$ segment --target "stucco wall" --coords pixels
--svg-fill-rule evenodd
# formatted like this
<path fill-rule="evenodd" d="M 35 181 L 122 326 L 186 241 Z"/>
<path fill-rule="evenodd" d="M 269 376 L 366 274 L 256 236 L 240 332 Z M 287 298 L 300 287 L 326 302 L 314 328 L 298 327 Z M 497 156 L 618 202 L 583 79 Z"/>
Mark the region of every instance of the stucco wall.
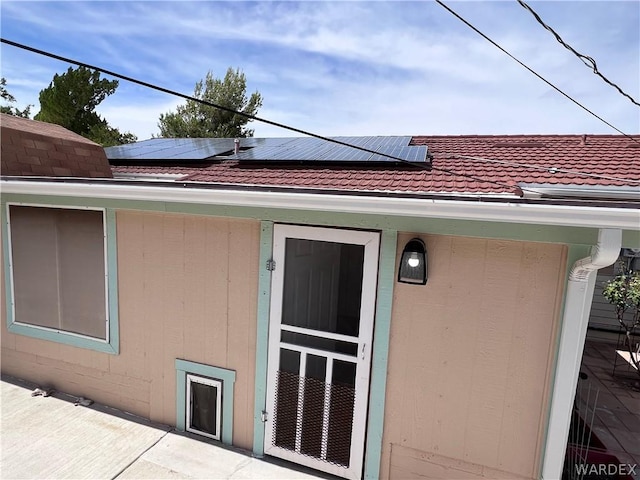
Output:
<path fill-rule="evenodd" d="M 395 284 L 392 316 L 381 475 L 392 478 L 537 478 L 546 410 L 554 341 L 563 289 L 567 249 L 562 245 L 440 236 L 422 236 L 428 248 L 429 278 L 426 286 Z M 414 235 L 400 234 L 398 240 L 398 257 L 406 242 Z"/>
<path fill-rule="evenodd" d="M 161 422 L 174 425 L 176 416 L 176 357 L 237 371 L 234 395 L 234 445 L 251 449 L 253 438 L 253 417 L 258 263 L 260 227 L 258 221 L 122 211 L 117 214 L 120 338 L 120 355 L 111 355 L 7 333 L 4 288 L 2 288 L 2 372 L 41 384 L 52 385 L 64 392 L 89 398 Z"/>

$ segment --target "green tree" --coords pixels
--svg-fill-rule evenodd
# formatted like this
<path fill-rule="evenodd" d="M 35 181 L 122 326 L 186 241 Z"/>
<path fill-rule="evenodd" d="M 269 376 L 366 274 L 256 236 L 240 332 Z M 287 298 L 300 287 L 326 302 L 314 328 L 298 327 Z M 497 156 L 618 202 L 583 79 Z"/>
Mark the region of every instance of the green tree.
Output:
<path fill-rule="evenodd" d="M 99 124 L 92 126 L 87 136 L 89 138 L 93 141 L 105 147 L 133 143 L 137 142 L 137 137 L 133 134 L 129 132 L 121 133 L 117 128 L 111 127 L 104 119 Z"/>
<path fill-rule="evenodd" d="M 625 343 L 631 360 L 635 366 L 638 374 L 640 374 L 640 347 L 632 341 L 636 330 L 640 325 L 640 272 L 631 271 L 625 264 L 622 264 L 621 272 L 605 284 L 603 291 L 603 296 L 614 306 L 617 318 L 620 326 L 624 332 L 625 338 Z"/>
<path fill-rule="evenodd" d="M 223 138 L 248 137 L 253 136 L 253 130 L 245 127 L 250 120 L 246 117 L 202 104 L 192 100 L 187 100 L 186 104 L 178 106 L 176 112 L 170 112 L 160 115 L 158 126 L 160 130 L 160 137 L 175 138 L 201 138 L 212 137 Z M 214 78 L 212 72 L 208 72 L 205 78 L 196 83 L 193 96 L 198 99 L 210 102 L 219 105 L 250 115 L 255 115 L 262 104 L 262 98 L 259 92 L 254 92 L 248 98 L 246 92 L 246 76 L 239 70 L 229 67 L 223 80 Z"/>
<path fill-rule="evenodd" d="M 9 105 L 2 105 L 0 108 L 0 112 L 11 115 L 24 118 L 29 118 L 32 105 L 28 105 L 24 110 L 20 110 L 16 107 Z M 6 80 L 3 76 L 0 80 L 0 96 L 2 101 L 6 102 L 10 104 L 16 102 L 15 97 L 9 93 L 6 87 Z"/>
<path fill-rule="evenodd" d="M 39 98 L 41 110 L 33 119 L 60 125 L 91 140 L 106 146 L 135 142 L 137 138 L 129 132 L 123 134 L 117 129 L 108 125 L 107 121 L 95 112 L 97 106 L 117 89 L 119 82 L 115 80 L 100 79 L 100 72 L 81 66 L 75 69 L 71 67 L 63 74 L 55 74 L 52 81 L 48 87 L 40 91 Z"/>

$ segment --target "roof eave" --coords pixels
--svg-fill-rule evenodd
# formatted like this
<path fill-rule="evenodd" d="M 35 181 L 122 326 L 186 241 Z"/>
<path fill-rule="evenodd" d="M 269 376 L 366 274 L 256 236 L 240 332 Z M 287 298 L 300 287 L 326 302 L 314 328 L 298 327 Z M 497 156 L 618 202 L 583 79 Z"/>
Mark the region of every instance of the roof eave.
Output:
<path fill-rule="evenodd" d="M 519 223 L 597 228 L 618 228 L 628 230 L 640 230 L 639 211 L 633 208 L 599 207 L 595 209 L 593 205 L 552 205 L 519 201 L 499 200 L 490 202 L 459 199 L 419 198 L 393 196 L 324 194 L 280 190 L 187 188 L 180 184 L 170 186 L 154 184 L 134 185 L 117 182 L 61 182 L 2 179 L 1 184 L 3 194 L 46 195 L 64 197 L 81 197 L 117 200 L 188 203 L 257 208 L 353 213 L 368 215 L 392 215 L 396 216 Z"/>

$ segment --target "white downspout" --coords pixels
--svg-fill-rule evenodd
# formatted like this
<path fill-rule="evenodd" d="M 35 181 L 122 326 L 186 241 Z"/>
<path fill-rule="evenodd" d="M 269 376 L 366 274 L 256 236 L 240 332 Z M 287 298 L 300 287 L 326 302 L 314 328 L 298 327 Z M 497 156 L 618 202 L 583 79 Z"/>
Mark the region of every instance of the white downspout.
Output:
<path fill-rule="evenodd" d="M 566 293 L 560 341 L 551 401 L 551 406 L 542 471 L 542 480 L 557 480 L 561 478 L 571 417 L 583 351 L 596 278 L 597 270 L 613 264 L 619 256 L 622 240 L 622 231 L 618 229 L 600 229 L 596 246 L 592 247 L 591 255 L 575 262 L 570 273 Z"/>

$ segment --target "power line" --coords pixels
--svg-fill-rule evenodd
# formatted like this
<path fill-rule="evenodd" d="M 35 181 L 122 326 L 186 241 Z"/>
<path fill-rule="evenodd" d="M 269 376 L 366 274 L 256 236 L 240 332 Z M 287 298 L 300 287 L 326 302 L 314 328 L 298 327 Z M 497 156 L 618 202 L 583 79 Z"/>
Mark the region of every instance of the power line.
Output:
<path fill-rule="evenodd" d="M 466 174 L 458 173 L 448 169 L 414 163 L 398 157 L 382 153 L 369 149 L 293 127 L 280 123 L 236 110 L 162 87 L 99 67 L 22 44 L 0 37 L 0 42 L 34 53 L 50 58 L 98 71 L 104 74 L 155 90 L 235 114 L 257 121 L 336 144 L 388 158 L 403 164 L 407 164 L 414 168 L 437 171 L 450 175 L 467 178 L 478 182 L 491 184 L 516 191 L 516 195 L 521 195 L 522 189 L 515 186 Z"/>
<path fill-rule="evenodd" d="M 515 190 L 518 195 L 527 190 L 517 186 L 458 172 L 445 168 L 418 164 L 393 156 L 331 138 L 323 136 L 283 124 L 235 110 L 171 90 L 95 66 L 78 61 L 1 38 L 0 41 L 9 45 L 62 61 L 74 64 L 102 72 L 102 73 L 172 95 L 243 116 L 247 118 L 320 139 L 328 142 L 337 144 L 385 157 L 421 170 L 429 170 L 438 171 L 453 176 L 463 177 L 477 182 L 495 185 L 510 190 Z M 543 170 L 549 170 L 548 167 L 537 166 L 484 158 L 459 155 L 449 155 L 457 158 L 466 159 L 505 164 L 528 168 Z M 619 178 L 560 169 L 554 171 L 590 177 L 622 181 L 640 182 L 636 180 Z M 534 193 L 534 190 L 528 190 Z"/>
<path fill-rule="evenodd" d="M 394 156 L 383 154 L 367 148 L 349 144 L 342 141 L 333 139 L 287 125 L 232 109 L 228 107 L 204 100 L 162 87 L 99 67 L 66 57 L 15 42 L 4 38 L 0 38 L 1 42 L 27 51 L 68 63 L 73 64 L 98 71 L 107 75 L 127 81 L 155 90 L 212 107 L 253 120 L 257 121 L 305 135 L 350 147 L 366 152 L 386 157 L 397 161 L 415 165 L 410 162 Z"/>
<path fill-rule="evenodd" d="M 599 71 L 595 60 L 590 56 L 579 53 L 570 45 L 565 42 L 557 32 L 543 21 L 539 15 L 528 4 L 521 0 L 517 0 L 519 4 L 533 15 L 537 22 L 550 32 L 551 32 L 557 41 L 568 50 L 578 57 L 581 61 L 605 82 L 616 89 L 621 94 L 630 100 L 631 102 L 640 107 L 640 104 L 635 99 L 625 92 L 616 84 L 612 82 Z"/>
<path fill-rule="evenodd" d="M 435 0 L 437 3 L 485 39 L 541 80 L 575 104 L 599 120 L 619 133 L 629 138 L 636 143 L 640 143 L 640 142 L 616 127 L 574 99 L 521 61 L 493 40 L 486 35 L 473 25 L 445 4 L 440 0 Z"/>

